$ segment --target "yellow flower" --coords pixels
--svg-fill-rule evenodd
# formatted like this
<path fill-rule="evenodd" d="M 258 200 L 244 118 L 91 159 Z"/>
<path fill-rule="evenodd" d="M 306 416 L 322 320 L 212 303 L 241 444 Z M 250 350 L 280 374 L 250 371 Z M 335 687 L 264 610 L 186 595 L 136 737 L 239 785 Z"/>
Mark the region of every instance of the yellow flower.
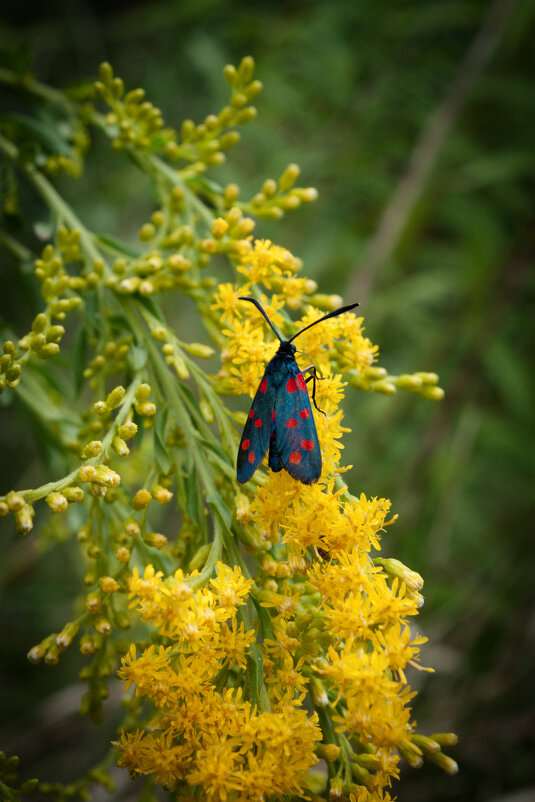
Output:
<path fill-rule="evenodd" d="M 253 284 L 262 283 L 269 288 L 273 276 L 280 276 L 284 271 L 293 272 L 298 269 L 299 263 L 291 253 L 285 249 L 272 244 L 270 240 L 255 240 L 252 251 L 242 256 L 241 264 L 236 270 L 246 276 L 247 280 Z"/>
<path fill-rule="evenodd" d="M 233 569 L 219 561 L 217 565 L 217 578 L 210 580 L 210 585 L 216 590 L 216 594 L 217 601 L 222 608 L 224 608 L 234 616 L 236 612 L 237 607 L 245 603 L 245 599 L 248 595 L 253 582 L 252 580 L 245 580 L 238 565 Z"/>
<path fill-rule="evenodd" d="M 236 289 L 231 283 L 219 284 L 217 291 L 214 296 L 214 302 L 210 308 L 214 310 L 221 310 L 220 317 L 221 321 L 229 325 L 233 325 L 234 321 L 240 318 L 240 313 L 242 309 L 243 303 L 238 300 L 239 295 L 243 293 L 243 289 Z"/>

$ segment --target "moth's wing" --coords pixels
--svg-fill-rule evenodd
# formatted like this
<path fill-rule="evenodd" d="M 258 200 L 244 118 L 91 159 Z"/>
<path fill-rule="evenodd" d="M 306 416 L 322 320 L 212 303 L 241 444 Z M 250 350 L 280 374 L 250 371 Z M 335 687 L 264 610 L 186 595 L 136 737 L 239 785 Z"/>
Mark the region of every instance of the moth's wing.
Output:
<path fill-rule="evenodd" d="M 320 447 L 305 380 L 296 363 L 288 365 L 288 377 L 281 385 L 275 399 L 275 428 L 276 452 L 288 472 L 296 479 L 306 484 L 311 484 L 317 481 L 321 474 L 322 464 Z"/>
<path fill-rule="evenodd" d="M 268 364 L 252 404 L 243 432 L 237 455 L 237 478 L 240 483 L 245 483 L 250 479 L 266 454 L 269 444 L 272 427 L 276 392 L 273 383 L 270 379 L 274 357 Z"/>

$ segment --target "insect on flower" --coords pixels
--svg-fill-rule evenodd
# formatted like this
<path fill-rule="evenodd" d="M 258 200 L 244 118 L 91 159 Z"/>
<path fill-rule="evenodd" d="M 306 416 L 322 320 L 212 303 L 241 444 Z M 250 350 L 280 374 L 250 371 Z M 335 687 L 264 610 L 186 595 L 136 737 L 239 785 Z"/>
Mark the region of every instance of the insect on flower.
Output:
<path fill-rule="evenodd" d="M 336 309 L 303 328 L 289 340 L 283 340 L 269 319 L 265 311 L 258 301 L 251 297 L 240 297 L 240 299 L 253 303 L 264 317 L 280 342 L 278 351 L 268 364 L 256 394 L 242 435 L 237 458 L 237 478 L 240 483 L 245 483 L 250 479 L 269 449 L 268 464 L 272 471 L 277 472 L 285 468 L 291 476 L 305 484 L 315 483 L 320 478 L 322 466 L 320 447 L 306 384 L 307 380 L 313 379 L 312 401 L 319 412 L 315 400 L 316 369 L 311 367 L 311 375 L 305 380 L 295 358 L 296 347 L 292 341 L 306 330 L 327 319 L 338 316 L 355 308 L 358 303 Z"/>

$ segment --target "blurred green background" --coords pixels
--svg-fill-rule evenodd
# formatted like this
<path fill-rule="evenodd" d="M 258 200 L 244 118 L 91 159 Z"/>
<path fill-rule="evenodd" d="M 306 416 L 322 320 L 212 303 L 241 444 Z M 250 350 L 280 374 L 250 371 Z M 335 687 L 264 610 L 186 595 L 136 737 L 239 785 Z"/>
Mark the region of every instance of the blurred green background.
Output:
<path fill-rule="evenodd" d="M 349 476 L 351 491 L 389 497 L 401 519 L 384 535 L 384 550 L 424 575 L 426 601 L 417 627 L 431 639 L 422 659 L 437 672 L 413 677 L 420 692 L 414 711 L 422 732 L 457 731 L 461 744 L 452 752 L 461 769 L 453 779 L 432 768 L 403 772 L 399 801 L 527 802 L 535 799 L 535 603 L 533 385 L 535 211 L 534 0 L 398 0 L 331 0 L 245 3 L 241 0 L 195 0 L 109 3 L 80 0 L 40 3 L 21 0 L 2 10 L 0 45 L 2 62 L 27 60 L 38 80 L 60 87 L 95 78 L 98 64 L 106 58 L 130 88 L 142 86 L 173 127 L 189 116 L 197 121 L 226 103 L 221 67 L 251 53 L 265 89 L 256 102 L 260 117 L 243 131 L 243 142 L 213 174 L 218 181 L 237 181 L 245 198 L 295 160 L 302 168 L 301 184 L 319 188 L 319 200 L 276 223 L 260 223 L 255 231 L 294 251 L 323 291 L 360 301 L 369 337 L 381 347 L 380 363 L 394 373 L 436 370 L 447 397 L 438 405 L 404 393 L 392 398 L 348 392 L 345 462 L 355 465 Z M 90 764 L 114 722 L 98 731 L 78 718 L 77 656 L 67 653 L 55 670 L 27 665 L 25 651 L 65 620 L 78 583 L 69 553 L 58 546 L 42 555 L 6 530 L 2 575 L 1 654 L 2 714 L 0 748 L 21 752 L 27 774 L 64 780 Z M 61 178 L 62 191 L 74 200 L 81 217 L 95 229 L 131 238 L 152 209 L 145 185 L 128 160 L 113 155 L 97 134 L 81 185 Z M 36 457 L 27 420 L 2 409 L 2 490 L 29 485 Z M 29 283 L 3 255 L 1 312 L 4 320 L 17 321 L 19 336 L 36 312 Z"/>

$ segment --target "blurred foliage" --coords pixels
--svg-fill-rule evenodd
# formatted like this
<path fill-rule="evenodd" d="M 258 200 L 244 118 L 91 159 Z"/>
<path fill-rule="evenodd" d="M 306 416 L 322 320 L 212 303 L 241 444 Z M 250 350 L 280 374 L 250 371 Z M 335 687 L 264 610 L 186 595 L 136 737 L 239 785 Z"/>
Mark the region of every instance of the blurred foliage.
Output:
<path fill-rule="evenodd" d="M 174 125 L 185 116 L 200 117 L 221 102 L 220 67 L 250 51 L 257 60 L 257 75 L 269 88 L 259 104 L 263 125 L 251 126 L 233 167 L 246 194 L 253 193 L 255 174 L 277 176 L 288 161 L 299 160 L 305 182 L 319 187 L 319 202 L 277 225 L 277 240 L 304 260 L 308 274 L 333 291 L 361 301 L 371 339 L 381 330 L 382 364 L 406 370 L 439 368 L 447 396 L 439 408 L 416 400 L 362 398 L 348 414 L 354 433 L 345 445 L 355 465 L 351 485 L 391 497 L 401 517 L 392 551 L 426 578 L 423 622 L 433 643 L 428 662 L 442 667 L 415 709 L 433 730 L 457 730 L 461 740 L 456 755 L 462 769 L 455 779 L 412 773 L 404 779 L 402 800 L 492 800 L 514 790 L 535 787 L 533 717 L 535 698 L 529 670 L 535 659 L 535 585 L 533 581 L 533 322 L 535 230 L 533 224 L 535 106 L 533 102 L 534 51 L 531 43 L 535 6 L 531 0 L 508 2 L 497 32 L 496 47 L 450 127 L 392 252 L 370 272 L 366 250 L 409 162 L 415 144 L 452 84 L 490 8 L 486 0 L 407 0 L 394 4 L 379 0 L 246 4 L 238 0 L 107 4 L 77 1 L 66 4 L 21 2 L 4 10 L 0 33 L 1 63 L 31 64 L 35 75 L 51 85 L 69 85 L 93 75 L 97 62 L 108 58 L 131 85 L 142 84 L 157 106 L 175 110 L 168 121 Z M 2 613 L 2 677 L 9 716 L 22 711 L 18 739 L 28 739 L 29 705 L 61 686 L 61 674 L 20 668 L 22 656 L 52 619 L 68 595 L 68 583 L 59 587 L 47 555 L 33 555 L 24 541 L 3 571 L 16 591 Z M 79 212 L 95 230 L 134 236 L 137 222 L 147 211 L 135 167 L 111 174 L 103 160 L 99 170 L 65 191 L 79 193 Z M 27 420 L 9 421 L 4 426 L 2 486 L 30 483 Z M 23 274 L 20 282 L 4 281 L 0 306 L 20 308 L 21 329 L 38 311 Z M 50 730 L 65 747 L 70 739 L 56 719 Z M 47 759 L 33 739 L 36 774 Z M 43 603 L 35 590 L 45 580 L 50 595 Z M 11 276 L 12 265 L 3 255 L 2 276 Z M 11 108 L 11 98 L 5 93 L 1 109 Z M 261 233 L 270 237 L 272 224 L 264 223 Z M 221 182 L 229 177 L 222 165 Z"/>

